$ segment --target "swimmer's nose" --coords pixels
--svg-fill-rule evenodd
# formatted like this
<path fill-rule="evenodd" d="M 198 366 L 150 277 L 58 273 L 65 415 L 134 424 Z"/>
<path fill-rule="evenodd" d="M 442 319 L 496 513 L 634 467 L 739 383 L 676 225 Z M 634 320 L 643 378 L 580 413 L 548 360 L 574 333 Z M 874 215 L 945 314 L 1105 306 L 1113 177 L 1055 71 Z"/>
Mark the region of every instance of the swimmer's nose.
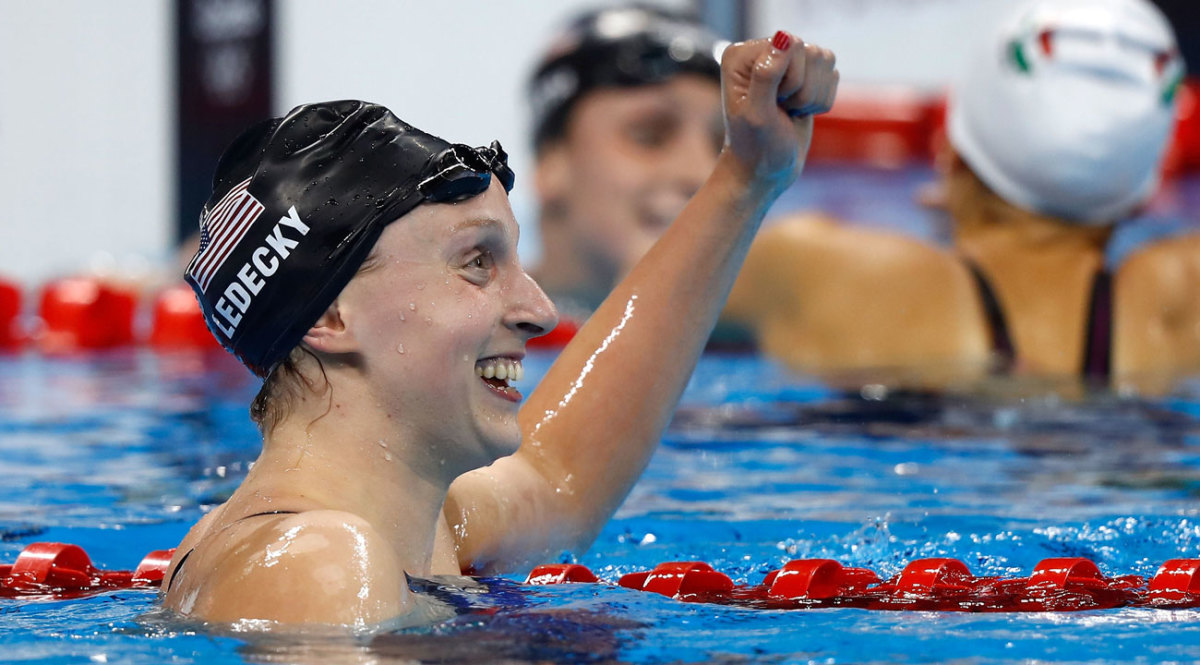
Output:
<path fill-rule="evenodd" d="M 506 325 L 520 333 L 527 339 L 543 335 L 551 331 L 558 324 L 558 313 L 553 303 L 531 276 L 521 270 L 513 293 L 514 297 L 506 315 Z"/>

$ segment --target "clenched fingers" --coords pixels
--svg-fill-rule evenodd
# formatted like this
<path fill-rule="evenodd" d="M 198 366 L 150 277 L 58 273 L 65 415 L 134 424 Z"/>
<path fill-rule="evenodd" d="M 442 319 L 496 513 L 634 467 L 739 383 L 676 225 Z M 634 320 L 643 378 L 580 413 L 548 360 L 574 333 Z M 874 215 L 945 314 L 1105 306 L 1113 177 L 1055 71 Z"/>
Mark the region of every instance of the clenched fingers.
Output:
<path fill-rule="evenodd" d="M 828 112 L 834 101 L 840 76 L 836 68 L 836 56 L 828 49 L 805 43 L 798 38 L 789 35 L 790 46 L 787 50 L 788 64 L 778 91 L 778 103 L 790 116 L 800 117 Z M 776 45 L 785 40 L 777 39 L 779 34 L 788 34 L 780 32 L 772 44 Z"/>

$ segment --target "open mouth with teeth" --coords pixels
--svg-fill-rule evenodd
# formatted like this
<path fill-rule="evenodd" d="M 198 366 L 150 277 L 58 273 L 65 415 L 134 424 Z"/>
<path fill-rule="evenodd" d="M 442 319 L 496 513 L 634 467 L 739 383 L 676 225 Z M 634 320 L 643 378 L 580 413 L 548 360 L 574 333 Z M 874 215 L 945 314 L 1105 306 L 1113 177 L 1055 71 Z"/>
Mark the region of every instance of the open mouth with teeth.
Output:
<path fill-rule="evenodd" d="M 509 384 L 509 381 L 520 381 L 524 375 L 523 365 L 519 359 L 498 357 L 493 357 L 478 361 L 475 366 L 476 375 L 496 394 L 509 401 L 517 402 L 521 400 L 522 396 L 519 390 Z"/>

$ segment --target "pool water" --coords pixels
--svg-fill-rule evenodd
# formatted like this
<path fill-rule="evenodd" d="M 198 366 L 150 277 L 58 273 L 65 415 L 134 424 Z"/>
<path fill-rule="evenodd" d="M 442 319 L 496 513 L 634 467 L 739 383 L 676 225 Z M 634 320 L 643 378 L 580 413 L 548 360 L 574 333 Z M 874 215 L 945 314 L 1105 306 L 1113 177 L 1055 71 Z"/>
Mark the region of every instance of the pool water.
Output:
<path fill-rule="evenodd" d="M 429 583 L 429 596 L 451 599 L 460 612 L 432 626 L 355 639 L 325 635 L 285 636 L 207 629 L 157 610 L 153 591 L 132 590 L 62 601 L 0 600 L 0 661 L 57 663 L 414 662 L 686 663 L 1151 662 L 1194 661 L 1200 653 L 1200 611 L 1134 608 L 1061 613 L 982 614 L 821 609 L 776 611 L 687 603 L 615 586 L 618 576 L 672 560 L 704 560 L 742 584 L 758 584 L 767 571 L 797 557 L 829 557 L 889 577 L 915 558 L 942 556 L 962 559 L 976 575 L 1026 576 L 1043 557 L 1088 556 L 1108 575 L 1151 575 L 1167 558 L 1200 557 L 1200 384 L 1185 384 L 1163 399 L 1145 400 L 1100 394 L 1074 403 L 1028 387 L 1015 396 L 967 399 L 864 391 L 867 396 L 839 394 L 754 356 L 705 355 L 667 435 L 641 481 L 589 551 L 559 557 L 591 567 L 603 584 L 527 587 L 522 572 L 472 588 Z M 260 443 L 245 410 L 257 386 L 229 357 L 162 356 L 139 350 L 88 358 L 0 357 L 0 561 L 11 562 L 28 542 L 59 541 L 80 544 L 101 569 L 131 569 L 151 550 L 174 546 L 200 515 L 234 490 Z M 530 378 L 542 375 L 553 356 L 539 352 L 526 361 Z"/>

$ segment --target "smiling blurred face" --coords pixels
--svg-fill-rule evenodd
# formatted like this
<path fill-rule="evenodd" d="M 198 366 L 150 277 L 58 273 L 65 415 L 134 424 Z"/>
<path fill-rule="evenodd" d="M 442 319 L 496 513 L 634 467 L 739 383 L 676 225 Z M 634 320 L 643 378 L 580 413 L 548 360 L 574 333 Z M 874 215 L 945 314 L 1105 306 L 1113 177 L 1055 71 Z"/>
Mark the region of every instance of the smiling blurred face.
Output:
<path fill-rule="evenodd" d="M 526 340 L 552 328 L 557 321 L 553 306 L 517 261 L 518 228 L 504 190 L 494 177 L 488 192 L 457 203 L 424 203 L 385 229 L 362 270 L 339 296 L 339 309 L 359 348 L 364 376 L 381 406 L 443 455 L 458 451 L 448 470 L 455 475 L 516 451 L 521 439 L 516 417 L 521 397 L 508 375 L 521 372 Z"/>
<path fill-rule="evenodd" d="M 622 88 L 603 88 L 588 93 L 575 104 L 567 123 L 565 136 L 543 150 L 539 158 L 538 185 L 542 206 L 559 212 L 545 224 L 558 224 L 560 229 L 543 228 L 543 235 L 558 233 L 566 237 L 570 250 L 605 292 L 643 255 L 683 208 L 714 167 L 724 137 L 719 84 L 701 75 L 683 74 L 661 84 Z"/>

